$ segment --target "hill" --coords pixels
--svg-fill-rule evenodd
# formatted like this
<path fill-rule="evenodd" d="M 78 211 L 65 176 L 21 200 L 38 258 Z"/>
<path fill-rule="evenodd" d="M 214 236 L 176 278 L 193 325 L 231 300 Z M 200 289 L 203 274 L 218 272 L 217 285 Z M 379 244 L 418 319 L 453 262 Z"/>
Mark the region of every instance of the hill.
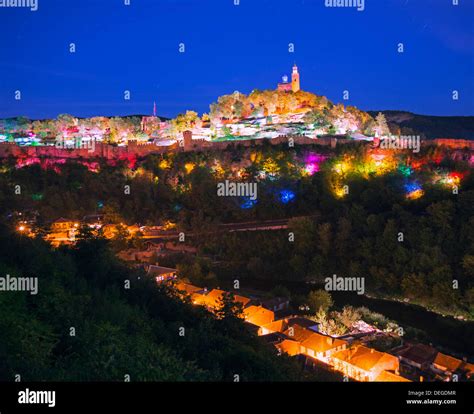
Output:
<path fill-rule="evenodd" d="M 474 140 L 474 116 L 439 116 L 421 115 L 403 111 L 386 110 L 384 111 L 367 111 L 371 116 L 375 117 L 378 112 L 382 112 L 391 126 L 395 125 L 399 127 L 404 135 L 408 135 L 414 133 L 427 139 L 444 138 L 453 138 Z"/>
<path fill-rule="evenodd" d="M 0 330 L 2 334 L 0 345 L 0 381 L 12 381 L 18 373 L 23 381 L 124 381 L 129 377 L 131 381 L 234 381 L 237 374 L 240 381 L 266 381 L 316 379 L 313 374 L 304 373 L 297 362 L 285 356 L 279 357 L 274 350 L 250 332 L 246 324 L 232 315 L 223 319 L 217 319 L 202 308 L 183 302 L 165 288 L 160 288 L 153 279 L 123 266 L 109 250 L 106 241 L 83 233 L 81 241 L 72 249 L 65 248 L 54 251 L 41 240 L 15 236 L 1 226 L 0 231 L 0 274 L 14 277 L 37 278 L 37 294 L 21 291 L 2 291 L 0 295 Z"/>

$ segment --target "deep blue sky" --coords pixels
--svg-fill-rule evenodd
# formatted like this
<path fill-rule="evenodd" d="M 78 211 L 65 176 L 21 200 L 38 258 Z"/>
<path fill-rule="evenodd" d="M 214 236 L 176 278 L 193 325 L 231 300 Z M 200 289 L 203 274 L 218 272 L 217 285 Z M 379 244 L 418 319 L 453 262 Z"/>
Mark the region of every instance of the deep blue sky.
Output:
<path fill-rule="evenodd" d="M 290 74 L 294 60 L 300 68 L 302 89 L 326 96 L 336 102 L 341 102 L 343 89 L 350 90 L 349 104 L 365 109 L 396 109 L 435 115 L 474 115 L 474 0 L 460 0 L 460 6 L 452 6 L 452 0 L 365 0 L 365 10 L 326 8 L 323 0 L 240 0 L 240 6 L 234 6 L 234 0 L 131 0 L 131 6 L 124 6 L 124 0 L 39 0 L 39 11 L 0 8 L 0 117 L 22 115 L 34 118 L 56 117 L 59 113 L 70 113 L 77 116 L 116 115 L 151 113 L 154 99 L 160 116 L 173 116 L 188 109 L 207 113 L 210 104 L 220 95 L 238 90 L 247 94 L 253 89 L 273 89 L 283 74 Z M 405 54 L 396 53 L 398 42 L 405 43 Z M 14 90 L 22 90 L 22 101 L 14 101 Z M 68 50 L 70 42 L 76 42 L 77 52 L 71 55 Z M 131 101 L 123 101 L 123 90 L 132 92 Z M 451 99 L 452 89 L 460 90 L 458 102 Z M 177 53 L 180 41 L 186 44 L 185 54 Z M 288 53 L 289 42 L 295 43 L 295 54 Z"/>

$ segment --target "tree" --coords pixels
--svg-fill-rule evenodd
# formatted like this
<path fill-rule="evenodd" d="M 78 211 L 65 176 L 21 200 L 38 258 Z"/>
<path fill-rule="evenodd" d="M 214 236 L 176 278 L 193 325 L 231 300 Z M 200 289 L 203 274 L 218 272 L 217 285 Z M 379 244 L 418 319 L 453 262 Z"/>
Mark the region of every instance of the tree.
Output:
<path fill-rule="evenodd" d="M 77 121 L 78 120 L 71 115 L 67 114 L 59 114 L 57 118 L 57 124 L 60 130 L 64 131 L 63 130 L 74 125 L 76 125 Z"/>
<path fill-rule="evenodd" d="M 314 246 L 313 240 L 315 236 L 314 225 L 314 220 L 308 217 L 298 217 L 296 218 L 291 218 L 288 222 L 288 227 L 295 236 L 295 249 L 299 254 L 306 255 L 309 259 Z"/>
<path fill-rule="evenodd" d="M 178 114 L 178 116 L 174 119 L 171 122 L 177 132 L 182 132 L 189 129 L 192 129 L 199 120 L 200 120 L 197 113 L 193 111 L 186 111 L 186 113 L 184 114 Z"/>
<path fill-rule="evenodd" d="M 338 221 L 338 225 L 337 230 L 335 237 L 334 244 L 335 244 L 336 254 L 341 258 L 346 257 L 350 244 L 351 224 L 349 220 L 345 217 L 341 217 Z"/>
<path fill-rule="evenodd" d="M 333 336 L 340 336 L 345 334 L 349 330 L 345 326 L 336 320 L 334 319 L 329 319 L 325 325 L 320 326 L 320 330 L 328 335 Z"/>
<path fill-rule="evenodd" d="M 349 329 L 353 326 L 353 324 L 360 320 L 361 319 L 361 315 L 359 311 L 351 306 L 345 306 L 342 311 L 343 312 L 335 312 L 335 316 L 337 320 Z"/>
<path fill-rule="evenodd" d="M 243 307 L 242 303 L 235 301 L 235 295 L 231 292 L 224 292 L 221 297 L 219 302 L 216 308 L 215 313 L 218 319 L 239 318 L 243 318 Z"/>
<path fill-rule="evenodd" d="M 463 257 L 462 262 L 462 267 L 467 275 L 474 278 L 474 255 L 470 254 L 467 254 Z"/>
<path fill-rule="evenodd" d="M 327 312 L 321 307 L 320 307 L 313 318 L 314 320 L 320 324 L 325 324 L 327 321 Z"/>
<path fill-rule="evenodd" d="M 459 304 L 459 299 L 458 291 L 452 287 L 452 283 L 445 281 L 439 281 L 434 284 L 432 290 L 432 299 L 435 305 L 439 306 L 443 309 L 456 309 Z"/>
<path fill-rule="evenodd" d="M 310 319 L 315 320 L 318 324 L 318 330 L 323 333 L 332 336 L 339 336 L 345 334 L 349 329 L 336 318 L 329 318 L 326 312 L 321 307 L 318 311 L 315 316 L 309 316 Z"/>
<path fill-rule="evenodd" d="M 280 169 L 277 162 L 271 157 L 268 157 L 264 162 L 262 167 L 265 172 L 270 175 L 273 176 L 277 175 L 279 173 Z"/>
<path fill-rule="evenodd" d="M 430 205 L 427 210 L 432 219 L 434 224 L 438 227 L 444 232 L 451 228 L 451 224 L 452 218 L 455 208 L 453 202 L 449 200 L 444 200 Z"/>
<path fill-rule="evenodd" d="M 324 127 L 328 126 L 328 120 L 326 116 L 321 112 L 318 110 L 314 110 L 314 109 L 310 111 L 308 111 L 305 115 L 303 119 L 304 119 L 305 123 L 314 124 L 314 126 L 319 127 Z"/>
<path fill-rule="evenodd" d="M 115 231 L 113 235 L 112 244 L 113 249 L 116 251 L 120 251 L 127 248 L 128 242 L 130 238 L 130 233 L 126 226 L 122 226 L 124 225 L 120 224 L 115 225 Z"/>
<path fill-rule="evenodd" d="M 270 292 L 272 296 L 277 297 L 289 298 L 291 297 L 291 293 L 287 287 L 280 285 L 276 285 Z"/>
<path fill-rule="evenodd" d="M 224 137 L 228 138 L 232 138 L 233 137 L 231 129 L 228 126 L 224 126 L 221 130 L 222 133 Z"/>
<path fill-rule="evenodd" d="M 404 276 L 401 282 L 401 286 L 404 294 L 405 295 L 410 298 L 421 298 L 426 296 L 426 282 L 425 277 L 421 274 L 409 274 Z"/>
<path fill-rule="evenodd" d="M 390 135 L 390 131 L 384 114 L 380 112 L 379 112 L 377 116 L 376 117 L 376 124 L 374 129 L 375 129 L 376 134 L 380 137 L 382 137 Z"/>
<path fill-rule="evenodd" d="M 307 300 L 310 308 L 312 312 L 316 313 L 321 309 L 326 312 L 332 307 L 333 301 L 331 295 L 326 290 L 319 290 L 311 291 L 308 295 Z"/>
<path fill-rule="evenodd" d="M 331 247 L 331 224 L 329 223 L 324 223 L 320 225 L 319 224 L 317 232 L 318 238 L 318 248 L 324 257 L 325 256 L 329 256 Z"/>

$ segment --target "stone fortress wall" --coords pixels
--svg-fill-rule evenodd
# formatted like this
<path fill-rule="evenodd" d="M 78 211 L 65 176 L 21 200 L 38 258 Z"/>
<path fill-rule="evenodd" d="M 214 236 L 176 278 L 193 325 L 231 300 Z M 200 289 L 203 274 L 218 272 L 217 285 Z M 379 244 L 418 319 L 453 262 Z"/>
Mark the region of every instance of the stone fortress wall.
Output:
<path fill-rule="evenodd" d="M 160 146 L 152 143 L 142 144 L 130 141 L 128 146 L 119 146 L 103 143 L 96 143 L 91 149 L 83 148 L 68 149 L 51 146 L 19 146 L 14 143 L 0 143 L 0 158 L 55 158 L 78 159 L 96 159 L 100 158 L 112 161 L 130 158 L 143 158 L 150 154 L 161 154 L 171 152 L 187 152 L 213 150 L 224 150 L 233 146 L 239 146 L 249 147 L 261 145 L 266 141 L 273 145 L 288 144 L 292 139 L 294 145 L 308 145 L 315 144 L 327 146 L 334 148 L 338 145 L 354 143 L 354 141 L 335 136 L 327 136 L 315 139 L 300 135 L 286 136 L 280 136 L 271 140 L 261 139 L 235 140 L 212 142 L 202 140 L 192 139 L 192 131 L 184 131 L 183 139 L 169 146 Z M 468 148 L 474 151 L 474 141 L 442 138 L 424 142 L 424 145 L 446 146 L 455 149 Z"/>

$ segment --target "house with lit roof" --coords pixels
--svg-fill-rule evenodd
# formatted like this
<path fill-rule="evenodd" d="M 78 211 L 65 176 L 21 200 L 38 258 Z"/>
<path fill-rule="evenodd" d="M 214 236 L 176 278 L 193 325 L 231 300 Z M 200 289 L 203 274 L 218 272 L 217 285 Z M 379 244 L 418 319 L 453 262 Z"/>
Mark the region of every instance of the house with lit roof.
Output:
<path fill-rule="evenodd" d="M 457 376 L 456 380 L 470 379 L 474 378 L 474 364 L 467 363 L 467 362 L 445 354 L 438 352 L 434 360 L 431 365 L 431 369 L 436 373 L 440 375 L 445 379 L 449 381 L 453 380 L 455 374 Z"/>
<path fill-rule="evenodd" d="M 329 363 L 332 355 L 338 352 L 345 350 L 348 344 L 346 341 L 336 338 L 318 333 L 311 333 L 306 339 L 302 341 L 300 347 L 301 353 L 326 363 Z"/>
<path fill-rule="evenodd" d="M 216 309 L 219 305 L 223 297 L 223 295 L 227 293 L 223 290 L 217 289 L 213 289 L 208 292 L 206 291 L 201 294 L 195 294 L 193 298 L 193 303 L 195 304 L 204 306 L 210 310 Z M 234 295 L 234 301 L 241 304 L 244 309 L 251 304 L 252 299 L 239 295 Z"/>
<path fill-rule="evenodd" d="M 199 287 L 191 284 L 183 282 L 179 282 L 174 285 L 178 295 L 181 299 L 184 299 L 185 297 L 189 297 L 192 303 L 193 301 L 194 304 L 195 299 L 201 295 L 205 292 L 205 289 Z"/>
<path fill-rule="evenodd" d="M 244 320 L 249 323 L 250 323 L 259 327 L 263 326 L 274 321 L 275 316 L 274 312 L 261 306 L 252 305 L 244 309 Z"/>
<path fill-rule="evenodd" d="M 177 269 L 165 267 L 157 265 L 149 265 L 147 269 L 147 274 L 155 278 L 156 282 L 159 283 L 175 279 L 177 274 Z"/>
<path fill-rule="evenodd" d="M 368 348 L 364 346 L 357 346 L 359 347 L 345 349 L 335 353 L 331 356 L 330 361 L 334 368 L 349 377 L 361 382 L 371 381 L 375 381 L 383 371 L 390 371 L 397 375 L 399 370 L 399 361 L 397 357 L 383 352 L 380 352 L 372 348 Z"/>
<path fill-rule="evenodd" d="M 375 378 L 374 382 L 411 382 L 410 380 L 401 376 L 394 372 L 387 371 L 383 371 Z"/>
<path fill-rule="evenodd" d="M 309 319 L 295 317 L 297 318 L 289 318 L 272 322 L 261 327 L 258 334 L 267 335 L 273 332 L 281 332 L 286 336 L 286 341 L 282 341 L 277 347 L 281 352 L 285 352 L 291 355 L 296 355 L 301 354 L 318 360 L 325 363 L 329 363 L 332 355 L 337 352 L 345 349 L 348 345 L 347 341 L 318 333 L 315 329 L 317 329 L 317 324 Z"/>
<path fill-rule="evenodd" d="M 289 329 L 296 326 L 300 329 L 308 329 L 314 332 L 318 332 L 318 323 L 307 318 L 301 317 L 290 317 L 286 318 L 280 319 L 262 326 L 259 331 L 259 335 L 264 335 L 275 332 L 283 332 L 287 331 L 291 334 L 294 334 L 294 329 Z"/>

